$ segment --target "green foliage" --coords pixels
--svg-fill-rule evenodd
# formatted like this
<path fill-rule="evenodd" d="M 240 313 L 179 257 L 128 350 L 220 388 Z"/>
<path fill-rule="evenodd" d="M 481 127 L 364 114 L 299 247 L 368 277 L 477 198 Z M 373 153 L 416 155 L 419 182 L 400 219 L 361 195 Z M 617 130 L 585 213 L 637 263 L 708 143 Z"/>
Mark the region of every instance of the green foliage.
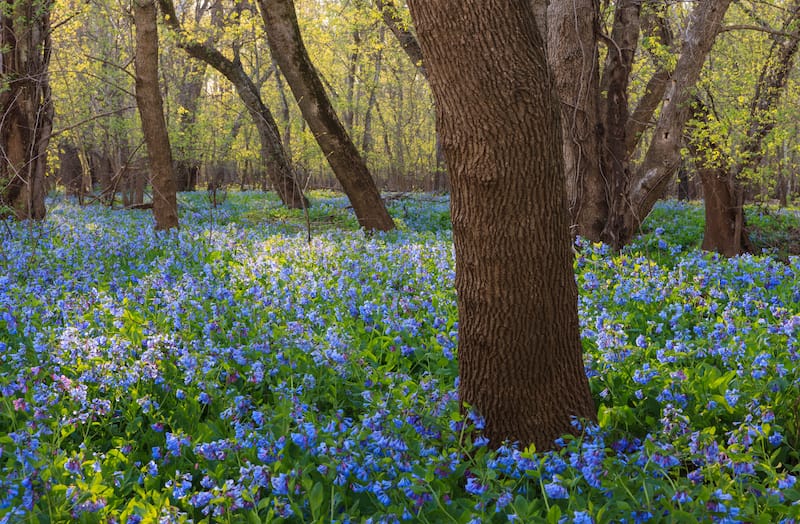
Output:
<path fill-rule="evenodd" d="M 312 194 L 317 229 L 310 245 L 302 232 L 303 215 L 275 213 L 275 197 L 235 192 L 212 213 L 202 194 L 183 195 L 182 230 L 154 233 L 149 213 L 80 208 L 59 200 L 51 202 L 48 223 L 28 227 L 12 223 L 13 235 L 0 236 L 6 258 L 0 258 L 0 468 L 0 517 L 11 521 L 86 522 L 317 522 L 409 519 L 426 522 L 521 522 L 720 521 L 776 522 L 799 517 L 800 433 L 797 380 L 800 267 L 795 257 L 785 263 L 768 256 L 722 259 L 676 243 L 701 227 L 699 207 L 680 204 L 661 205 L 647 223 L 639 245 L 616 257 L 604 247 L 579 242 L 576 268 L 587 373 L 598 408 L 599 427 L 586 426 L 580 438 L 565 438 L 556 452 L 485 447 L 472 415 L 460 412 L 455 392 L 457 325 L 451 238 L 444 226 L 447 202 L 421 197 L 393 200 L 393 213 L 406 223 L 400 231 L 368 237 L 349 228 L 352 214 L 340 196 Z M 320 226 L 326 215 L 348 227 Z"/>

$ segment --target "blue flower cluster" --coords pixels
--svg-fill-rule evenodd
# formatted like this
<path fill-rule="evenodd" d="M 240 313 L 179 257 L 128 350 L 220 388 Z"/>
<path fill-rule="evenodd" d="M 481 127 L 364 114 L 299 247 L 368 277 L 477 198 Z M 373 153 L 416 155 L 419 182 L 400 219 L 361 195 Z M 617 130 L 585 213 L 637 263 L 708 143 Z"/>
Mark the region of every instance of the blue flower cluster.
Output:
<path fill-rule="evenodd" d="M 207 213 L 199 196 L 185 197 L 181 231 L 154 232 L 149 214 L 80 207 L 60 198 L 51 202 L 49 220 L 39 225 L 11 224 L 0 236 L 0 523 L 30 520 L 108 522 L 294 521 L 379 522 L 417 521 L 498 522 L 654 522 L 671 519 L 795 522 L 800 516 L 798 476 L 800 353 L 800 261 L 748 256 L 726 261 L 673 244 L 663 230 L 656 230 L 674 264 L 661 264 L 637 252 L 615 256 L 602 246 L 579 241 L 576 266 L 586 369 L 598 406 L 598 425 L 574 421 L 582 436 L 560 438 L 556 451 L 541 453 L 509 443 L 497 450 L 487 449 L 480 417 L 459 411 L 453 252 L 451 234 L 442 222 L 448 202 L 403 201 L 392 209 L 403 225 L 399 231 L 365 237 L 358 232 L 327 228 L 309 242 L 282 223 L 256 219 L 271 202 L 254 193 L 231 194 L 221 208 Z M 315 201 L 315 213 L 347 214 L 342 198 Z"/>

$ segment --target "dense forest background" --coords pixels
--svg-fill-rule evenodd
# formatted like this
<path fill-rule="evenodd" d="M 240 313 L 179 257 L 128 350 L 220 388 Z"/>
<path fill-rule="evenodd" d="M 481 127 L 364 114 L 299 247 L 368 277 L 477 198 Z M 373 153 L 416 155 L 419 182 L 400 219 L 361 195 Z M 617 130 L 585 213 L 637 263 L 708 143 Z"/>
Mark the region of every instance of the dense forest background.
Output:
<path fill-rule="evenodd" d="M 437 149 L 433 107 L 426 78 L 404 52 L 375 2 L 352 0 L 296 1 L 297 15 L 308 52 L 341 119 L 365 158 L 380 189 L 442 191 L 448 189 L 444 163 Z M 134 95 L 133 59 L 134 31 L 127 2 L 77 2 L 63 0 L 54 7 L 51 77 L 55 113 L 49 183 L 59 181 L 77 194 L 89 195 L 92 184 L 98 192 L 114 185 L 123 192 L 125 205 L 143 203 L 146 183 L 145 155 Z M 188 56 L 177 44 L 174 32 L 161 28 L 161 74 L 165 112 L 176 164 L 198 169 L 182 188 L 208 187 L 209 183 L 231 187 L 266 189 L 270 186 L 259 150 L 257 132 L 232 84 L 214 69 Z M 775 39 L 786 33 L 784 20 L 791 15 L 789 2 L 736 2 L 727 13 L 725 30 L 718 36 L 695 92 L 714 115 L 704 132 L 717 147 L 694 156 L 685 147 L 679 181 L 671 187 L 671 195 L 699 199 L 704 195 L 697 172 L 699 158 L 718 159 L 722 153 L 735 159 L 752 114 L 754 91 L 765 62 L 775 58 L 770 50 Z M 180 2 L 175 7 L 184 30 L 194 39 L 211 44 L 229 59 L 238 61 L 259 90 L 281 130 L 281 140 L 306 187 L 336 188 L 338 184 L 300 113 L 268 49 L 264 29 L 254 3 Z M 798 132 L 798 87 L 793 67 L 785 91 L 772 111 L 775 127 L 760 144 L 764 159 L 748 175 L 748 200 L 790 202 L 797 196 Z M 631 71 L 629 102 L 632 108 L 646 94 L 646 81 L 663 62 L 675 62 L 675 55 L 655 34 L 642 31 Z M 692 3 L 674 2 L 659 13 L 675 35 L 681 35 Z M 606 2 L 601 13 L 604 34 L 611 34 L 615 4 Z M 406 10 L 392 10 L 403 30 L 410 30 Z"/>
<path fill-rule="evenodd" d="M 433 107 L 425 79 L 405 56 L 376 9 L 367 2 L 297 2 L 297 9 L 304 39 L 319 74 L 342 121 L 365 158 L 381 188 L 392 190 L 443 190 L 447 188 L 441 159 L 437 163 Z M 66 2 L 57 12 L 74 16 L 54 33 L 52 76 L 56 129 L 64 131 L 56 142 L 61 162 L 52 164 L 53 181 L 58 179 L 78 192 L 88 193 L 89 177 L 100 187 L 108 186 L 120 172 L 127 172 L 120 184 L 132 193 L 125 202 L 141 203 L 146 179 L 142 168 L 143 140 L 135 106 L 133 68 L 133 29 L 125 2 Z M 199 167 L 198 178 L 182 186 L 206 188 L 209 183 L 231 187 L 266 189 L 270 187 L 259 151 L 257 131 L 233 85 L 214 69 L 190 57 L 176 45 L 173 32 L 161 31 L 161 71 L 165 111 L 176 163 Z M 227 59 L 236 60 L 258 88 L 267 106 L 271 109 L 281 132 L 281 140 L 306 188 L 338 186 L 269 52 L 263 27 L 254 4 L 213 2 L 185 3 L 176 6 L 183 27 L 195 38 L 212 43 Z M 71 181 L 82 175 L 83 185 Z"/>

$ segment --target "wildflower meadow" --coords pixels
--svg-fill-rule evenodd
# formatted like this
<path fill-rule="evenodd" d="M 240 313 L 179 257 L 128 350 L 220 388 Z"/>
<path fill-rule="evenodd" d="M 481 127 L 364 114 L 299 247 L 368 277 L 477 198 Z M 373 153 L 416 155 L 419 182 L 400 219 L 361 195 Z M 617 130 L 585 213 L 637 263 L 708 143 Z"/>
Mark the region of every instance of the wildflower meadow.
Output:
<path fill-rule="evenodd" d="M 792 523 L 800 521 L 800 258 L 770 252 L 727 260 L 696 249 L 702 234 L 702 208 L 668 201 L 658 207 L 635 243 L 621 254 L 578 240 L 575 265 L 586 370 L 598 410 L 598 425 L 575 421 L 582 436 L 561 439 L 557 450 L 544 453 L 511 444 L 488 450 L 476 415 L 462 415 L 458 401 L 457 331 L 452 238 L 446 197 L 400 198 L 390 206 L 400 230 L 364 236 L 342 197 L 319 193 L 312 199 L 310 243 L 302 213 L 280 209 L 277 201 L 260 193 L 231 193 L 221 206 L 212 208 L 201 193 L 181 197 L 181 230 L 155 233 L 151 213 L 79 206 L 60 196 L 49 202 L 49 218 L 41 224 L 0 223 L 0 523 L 36 523 L 487 522 L 713 522 Z"/>

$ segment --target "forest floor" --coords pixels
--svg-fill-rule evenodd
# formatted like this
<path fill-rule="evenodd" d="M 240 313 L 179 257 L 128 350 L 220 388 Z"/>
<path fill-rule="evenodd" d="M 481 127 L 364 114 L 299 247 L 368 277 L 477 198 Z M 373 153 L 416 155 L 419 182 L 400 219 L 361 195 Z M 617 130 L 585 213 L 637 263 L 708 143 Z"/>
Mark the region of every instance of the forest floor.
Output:
<path fill-rule="evenodd" d="M 181 230 L 155 233 L 151 213 L 79 206 L 61 197 L 49 201 L 48 219 L 40 224 L 6 223 L 0 237 L 0 522 L 518 522 L 796 522 L 800 515 L 800 258 L 792 256 L 798 216 L 750 207 L 747 219 L 760 253 L 728 259 L 699 251 L 704 213 L 699 205 L 665 201 L 658 205 L 633 244 L 617 255 L 602 245 L 578 241 L 575 268 L 586 371 L 598 410 L 598 425 L 584 424 L 581 438 L 565 438 L 554 453 L 508 446 L 487 450 L 477 417 L 461 415 L 458 399 L 457 329 L 453 250 L 447 198 L 422 195 L 390 199 L 398 231 L 363 236 L 343 197 L 313 192 L 310 214 L 282 209 L 271 194 L 229 192 L 220 206 L 212 207 L 203 193 L 181 195 Z"/>

